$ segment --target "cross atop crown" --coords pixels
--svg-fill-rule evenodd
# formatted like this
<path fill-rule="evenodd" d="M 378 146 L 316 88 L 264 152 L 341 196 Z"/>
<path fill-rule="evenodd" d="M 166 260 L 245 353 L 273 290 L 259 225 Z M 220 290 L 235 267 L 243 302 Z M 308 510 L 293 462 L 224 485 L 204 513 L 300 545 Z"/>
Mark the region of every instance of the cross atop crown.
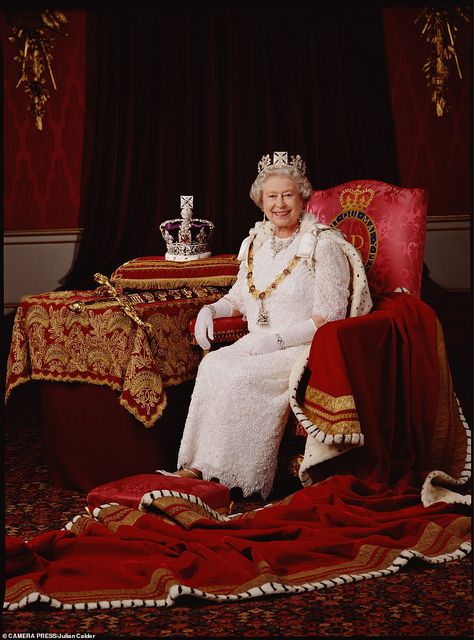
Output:
<path fill-rule="evenodd" d="M 183 219 L 190 219 L 193 214 L 193 195 L 180 195 L 180 203 L 181 215 Z"/>

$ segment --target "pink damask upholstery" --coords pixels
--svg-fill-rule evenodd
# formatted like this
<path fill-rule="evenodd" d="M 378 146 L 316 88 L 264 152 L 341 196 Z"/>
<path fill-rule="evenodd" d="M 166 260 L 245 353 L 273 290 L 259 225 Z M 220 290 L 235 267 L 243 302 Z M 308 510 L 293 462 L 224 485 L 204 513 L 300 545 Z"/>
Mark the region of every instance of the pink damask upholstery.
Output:
<path fill-rule="evenodd" d="M 307 205 L 307 210 L 314 213 L 320 221 L 340 229 L 346 237 L 360 252 L 364 262 L 371 292 L 376 293 L 393 292 L 400 287 L 420 298 L 428 199 L 428 194 L 425 190 L 417 188 L 403 188 L 375 180 L 355 180 L 324 190 L 314 191 Z"/>

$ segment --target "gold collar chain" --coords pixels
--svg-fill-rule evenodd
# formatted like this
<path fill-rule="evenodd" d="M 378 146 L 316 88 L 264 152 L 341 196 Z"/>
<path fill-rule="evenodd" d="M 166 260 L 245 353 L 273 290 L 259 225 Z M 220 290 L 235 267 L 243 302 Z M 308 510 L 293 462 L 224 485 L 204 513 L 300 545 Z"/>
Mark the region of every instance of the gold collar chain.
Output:
<path fill-rule="evenodd" d="M 268 312 L 264 307 L 264 300 L 269 297 L 278 286 L 292 271 L 300 259 L 296 254 L 293 258 L 283 270 L 265 290 L 259 291 L 254 284 L 253 275 L 253 240 L 249 247 L 248 256 L 248 270 L 246 278 L 247 278 L 248 289 L 252 297 L 260 301 L 257 322 L 260 326 L 264 326 L 268 324 Z"/>

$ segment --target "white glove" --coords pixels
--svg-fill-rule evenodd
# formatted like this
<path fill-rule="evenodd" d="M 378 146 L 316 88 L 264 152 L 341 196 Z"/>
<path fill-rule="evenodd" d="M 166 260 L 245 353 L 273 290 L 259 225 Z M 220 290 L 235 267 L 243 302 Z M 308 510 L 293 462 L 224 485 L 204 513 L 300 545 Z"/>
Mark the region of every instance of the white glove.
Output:
<path fill-rule="evenodd" d="M 312 318 L 310 318 L 289 328 L 279 334 L 284 346 L 280 345 L 280 348 L 286 348 L 311 342 L 318 328 Z"/>
<path fill-rule="evenodd" d="M 253 345 L 250 351 L 250 355 L 254 355 L 268 353 L 278 350 L 311 342 L 316 332 L 317 328 L 313 320 L 310 318 L 289 328 L 277 334 L 264 335 L 259 340 L 257 344 Z"/>
<path fill-rule="evenodd" d="M 249 355 L 255 355 L 268 353 L 273 352 L 280 349 L 280 346 L 277 340 L 277 334 L 268 334 L 260 337 L 257 343 L 252 345 L 249 351 Z"/>
<path fill-rule="evenodd" d="M 208 350 L 211 346 L 209 340 L 214 340 L 214 332 L 213 319 L 220 317 L 228 317 L 232 316 L 234 310 L 232 304 L 227 300 L 223 298 L 210 305 L 206 305 L 202 307 L 197 316 L 195 326 L 195 338 L 201 348 Z"/>

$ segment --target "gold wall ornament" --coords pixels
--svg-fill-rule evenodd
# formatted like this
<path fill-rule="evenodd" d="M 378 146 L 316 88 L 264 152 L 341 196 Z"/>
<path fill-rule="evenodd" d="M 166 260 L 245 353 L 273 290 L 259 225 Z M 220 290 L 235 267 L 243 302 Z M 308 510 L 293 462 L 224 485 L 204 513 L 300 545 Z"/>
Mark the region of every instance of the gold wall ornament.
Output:
<path fill-rule="evenodd" d="M 423 11 L 415 20 L 415 24 L 423 18 L 423 27 L 420 35 L 430 45 L 431 50 L 422 69 L 428 82 L 428 86 L 433 89 L 431 100 L 436 105 L 436 113 L 439 118 L 448 110 L 447 93 L 447 87 L 450 70 L 449 63 L 454 59 L 459 78 L 462 79 L 461 71 L 457 54 L 455 48 L 456 33 L 461 19 L 469 23 L 470 19 L 460 6 L 454 6 L 447 8 L 438 8 L 426 7 Z"/>
<path fill-rule="evenodd" d="M 36 128 L 42 130 L 45 111 L 45 105 L 50 96 L 47 80 L 48 76 L 53 89 L 57 89 L 51 65 L 55 35 L 68 36 L 60 30 L 68 21 L 62 12 L 58 11 L 43 10 L 43 11 L 30 11 L 10 12 L 5 14 L 6 19 L 12 26 L 13 35 L 8 38 L 18 49 L 18 54 L 14 59 L 20 66 L 17 88 L 24 82 L 25 93 L 29 96 L 31 103 L 28 109 L 33 115 Z"/>

